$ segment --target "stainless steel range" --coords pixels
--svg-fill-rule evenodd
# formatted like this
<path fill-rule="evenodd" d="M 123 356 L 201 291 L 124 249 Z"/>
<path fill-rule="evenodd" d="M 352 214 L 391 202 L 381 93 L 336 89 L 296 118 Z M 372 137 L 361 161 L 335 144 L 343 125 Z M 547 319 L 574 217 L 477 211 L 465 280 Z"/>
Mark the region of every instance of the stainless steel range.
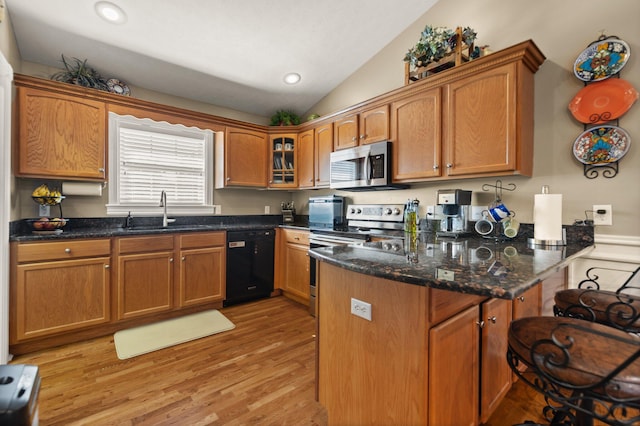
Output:
<path fill-rule="evenodd" d="M 333 230 L 321 230 L 312 228 L 310 235 L 310 248 L 329 247 L 344 245 L 360 244 L 370 241 L 372 237 L 377 237 L 393 239 L 398 237 L 398 231 L 402 231 L 404 226 L 404 211 L 405 205 L 401 204 L 352 204 L 347 206 L 346 211 L 347 228 L 341 231 Z M 316 260 L 310 256 L 310 313 L 315 316 L 316 299 Z M 385 244 L 384 247 L 390 250 L 402 250 L 402 246 L 398 247 L 397 239 L 393 244 Z"/>

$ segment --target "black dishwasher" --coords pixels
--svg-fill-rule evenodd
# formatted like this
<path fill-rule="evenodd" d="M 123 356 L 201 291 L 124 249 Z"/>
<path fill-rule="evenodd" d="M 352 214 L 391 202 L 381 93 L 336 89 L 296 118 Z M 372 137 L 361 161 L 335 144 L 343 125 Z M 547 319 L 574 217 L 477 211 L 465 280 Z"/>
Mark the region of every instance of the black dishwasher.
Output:
<path fill-rule="evenodd" d="M 223 305 L 227 306 L 256 299 L 269 297 L 274 288 L 274 266 L 275 230 L 227 231 L 226 276 L 226 298 Z"/>

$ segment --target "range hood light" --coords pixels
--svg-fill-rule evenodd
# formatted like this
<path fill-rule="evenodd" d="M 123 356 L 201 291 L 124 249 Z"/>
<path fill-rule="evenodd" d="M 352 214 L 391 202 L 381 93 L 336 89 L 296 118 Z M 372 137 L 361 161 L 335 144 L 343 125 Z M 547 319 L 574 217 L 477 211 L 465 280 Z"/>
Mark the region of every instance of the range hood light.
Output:
<path fill-rule="evenodd" d="M 95 4 L 95 9 L 97 14 L 102 18 L 111 23 L 121 24 L 127 21 L 127 17 L 124 11 L 118 6 L 110 2 L 104 1 L 100 1 Z"/>

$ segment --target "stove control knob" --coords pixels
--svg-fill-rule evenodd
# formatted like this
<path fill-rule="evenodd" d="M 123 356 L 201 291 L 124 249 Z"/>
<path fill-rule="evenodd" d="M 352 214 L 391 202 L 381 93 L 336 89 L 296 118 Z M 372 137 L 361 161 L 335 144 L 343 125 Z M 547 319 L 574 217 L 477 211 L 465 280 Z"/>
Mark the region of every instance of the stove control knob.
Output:
<path fill-rule="evenodd" d="M 393 250 L 396 251 L 396 252 L 401 250 L 401 246 L 400 245 L 396 243 L 397 244 L 393 244 Z"/>
<path fill-rule="evenodd" d="M 386 215 L 391 215 L 392 213 L 392 212 L 391 208 L 385 208 L 384 213 Z"/>
<path fill-rule="evenodd" d="M 356 214 L 361 214 L 362 213 L 362 209 L 361 208 L 357 208 L 356 212 L 358 213 Z"/>
<path fill-rule="evenodd" d="M 383 242 L 382 244 L 382 248 L 385 250 L 389 250 L 391 248 L 391 244 L 387 243 L 388 242 Z"/>
<path fill-rule="evenodd" d="M 355 210 L 353 207 L 349 209 L 349 213 L 352 214 L 356 213 L 355 212 Z"/>
<path fill-rule="evenodd" d="M 401 213 L 400 209 L 396 207 L 395 209 L 394 207 L 393 214 L 396 215 L 400 215 Z"/>

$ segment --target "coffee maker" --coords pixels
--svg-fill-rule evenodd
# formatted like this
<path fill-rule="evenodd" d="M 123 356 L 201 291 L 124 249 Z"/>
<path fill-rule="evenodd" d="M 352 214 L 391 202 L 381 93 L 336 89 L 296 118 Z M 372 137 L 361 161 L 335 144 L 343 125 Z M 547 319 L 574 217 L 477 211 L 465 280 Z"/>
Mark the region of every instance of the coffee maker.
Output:
<path fill-rule="evenodd" d="M 440 230 L 436 232 L 436 235 L 442 237 L 451 237 L 456 238 L 470 234 L 469 225 L 471 198 L 472 191 L 457 189 L 447 189 L 445 190 L 438 190 L 437 195 L 437 204 L 442 206 L 443 213 L 443 217 L 440 223 Z"/>

